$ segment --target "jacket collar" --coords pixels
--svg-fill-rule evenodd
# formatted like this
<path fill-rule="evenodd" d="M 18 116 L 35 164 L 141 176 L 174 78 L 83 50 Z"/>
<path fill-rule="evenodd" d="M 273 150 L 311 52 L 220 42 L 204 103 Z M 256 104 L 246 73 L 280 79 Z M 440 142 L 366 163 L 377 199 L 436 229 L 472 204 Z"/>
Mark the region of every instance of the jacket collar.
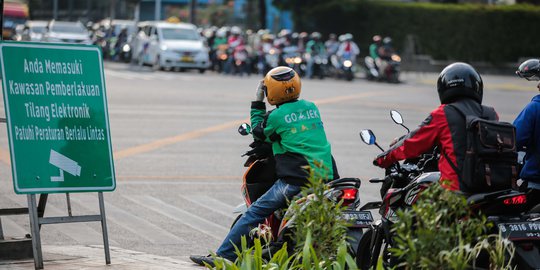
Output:
<path fill-rule="evenodd" d="M 540 102 L 540 94 L 538 95 L 536 95 L 536 96 L 532 98 L 532 101 Z"/>

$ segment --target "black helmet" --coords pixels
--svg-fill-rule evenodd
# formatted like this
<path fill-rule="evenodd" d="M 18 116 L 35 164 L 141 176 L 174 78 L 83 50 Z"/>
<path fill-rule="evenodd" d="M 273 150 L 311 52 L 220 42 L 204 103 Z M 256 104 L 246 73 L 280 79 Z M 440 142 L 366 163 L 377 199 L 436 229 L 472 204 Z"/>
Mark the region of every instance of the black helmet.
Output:
<path fill-rule="evenodd" d="M 482 79 L 478 72 L 469 64 L 459 62 L 448 65 L 440 74 L 437 83 L 437 88 L 440 100 L 442 104 L 445 104 L 453 102 L 461 98 L 471 98 L 480 103 L 482 103 L 483 91 L 483 84 Z"/>
<path fill-rule="evenodd" d="M 524 78 L 530 81 L 539 81 L 540 79 L 540 60 L 536 59 L 529 59 L 521 64 L 516 72 L 516 73 L 519 77 Z"/>

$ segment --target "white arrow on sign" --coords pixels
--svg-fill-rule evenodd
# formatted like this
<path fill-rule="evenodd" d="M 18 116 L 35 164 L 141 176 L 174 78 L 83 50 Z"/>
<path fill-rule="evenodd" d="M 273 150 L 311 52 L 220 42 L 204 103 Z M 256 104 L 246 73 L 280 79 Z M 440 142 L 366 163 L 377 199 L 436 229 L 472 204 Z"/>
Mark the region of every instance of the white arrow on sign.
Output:
<path fill-rule="evenodd" d="M 60 176 L 51 176 L 51 182 L 64 182 L 64 171 L 65 171 L 74 176 L 80 176 L 81 168 L 76 161 L 73 160 L 51 149 L 49 163 L 56 167 L 60 169 Z"/>

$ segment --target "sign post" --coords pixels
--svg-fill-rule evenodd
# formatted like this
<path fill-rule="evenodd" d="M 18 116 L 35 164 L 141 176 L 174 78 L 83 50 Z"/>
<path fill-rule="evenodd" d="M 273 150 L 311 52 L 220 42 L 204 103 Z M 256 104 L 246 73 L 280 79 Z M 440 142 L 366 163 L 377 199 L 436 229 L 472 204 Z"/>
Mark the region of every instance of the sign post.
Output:
<path fill-rule="evenodd" d="M 0 43 L 0 58 L 2 62 L 2 78 L 4 99 L 7 121 L 14 189 L 17 194 L 27 194 L 30 218 L 33 237 L 34 258 L 37 268 L 43 268 L 39 230 L 42 224 L 77 222 L 101 221 L 104 239 L 106 262 L 110 263 L 103 197 L 102 191 L 114 191 L 116 185 L 112 153 L 105 86 L 101 52 L 97 46 L 8 42 Z M 66 193 L 71 192 L 98 192 L 100 215 L 72 216 L 47 218 L 38 216 L 35 194 Z"/>

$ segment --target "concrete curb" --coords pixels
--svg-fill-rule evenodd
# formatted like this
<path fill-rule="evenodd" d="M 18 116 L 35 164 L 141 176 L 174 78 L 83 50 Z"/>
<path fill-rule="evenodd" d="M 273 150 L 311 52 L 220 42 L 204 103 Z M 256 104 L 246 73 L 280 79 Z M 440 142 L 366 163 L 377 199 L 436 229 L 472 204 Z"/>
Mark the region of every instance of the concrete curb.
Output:
<path fill-rule="evenodd" d="M 57 270 L 80 269 L 107 269 L 126 270 L 151 269 L 162 270 L 177 269 L 181 270 L 188 269 L 205 269 L 190 262 L 167 257 L 148 254 L 142 252 L 134 251 L 113 247 L 110 248 L 111 256 L 111 265 L 106 265 L 104 255 L 103 246 L 99 245 L 79 246 L 53 246 L 43 245 L 44 268 Z M 27 259 L 25 260 L 12 260 L 0 261 L 0 269 L 18 270 L 27 269 L 34 269 L 34 264 L 33 259 Z"/>

